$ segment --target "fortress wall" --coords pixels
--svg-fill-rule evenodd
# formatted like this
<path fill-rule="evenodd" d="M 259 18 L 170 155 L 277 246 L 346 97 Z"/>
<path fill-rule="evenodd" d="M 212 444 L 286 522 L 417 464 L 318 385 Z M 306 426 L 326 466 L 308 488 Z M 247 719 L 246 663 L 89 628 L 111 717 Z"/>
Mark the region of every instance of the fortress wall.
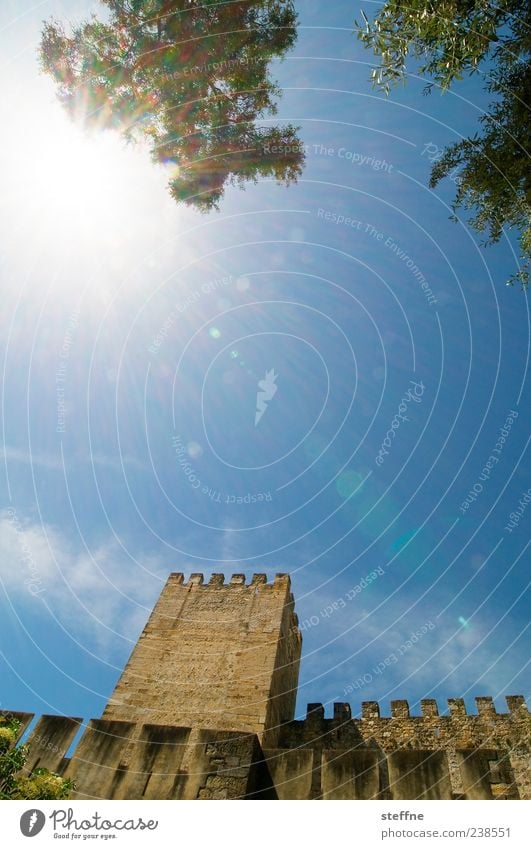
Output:
<path fill-rule="evenodd" d="M 531 736 L 531 718 L 523 696 L 507 696 L 508 713 L 497 713 L 491 697 L 476 697 L 477 714 L 468 714 L 463 699 L 448 699 L 449 715 L 440 715 L 437 703 L 431 699 L 421 700 L 421 716 L 412 716 L 406 700 L 392 700 L 390 716 L 382 716 L 378 702 L 362 702 L 361 719 L 351 718 L 350 704 L 335 703 L 333 718 L 325 718 L 322 703 L 309 704 L 306 720 L 290 722 L 281 729 L 278 748 L 304 747 L 313 749 L 316 763 L 320 762 L 322 752 L 329 749 L 352 750 L 358 747 L 372 747 L 385 754 L 403 750 L 443 751 L 447 754 L 453 796 L 467 795 L 472 798 L 472 784 L 482 783 L 481 798 L 531 798 L 531 773 L 529 759 Z M 316 797 L 322 793 L 322 781 L 314 776 L 313 783 Z M 484 750 L 482 766 L 475 762 L 475 751 Z"/>
<path fill-rule="evenodd" d="M 282 727 L 281 746 L 262 750 L 258 736 L 253 733 L 103 719 L 90 721 L 70 760 L 64 756 L 80 724 L 79 718 L 42 716 L 29 739 L 31 748 L 28 763 L 46 767 L 76 781 L 75 799 L 233 799 L 237 798 L 320 799 L 482 799 L 531 798 L 529 783 L 529 749 L 525 739 L 529 732 L 529 714 L 520 697 L 508 697 L 509 713 L 497 715 L 488 699 L 478 698 L 479 714 L 467 715 L 461 700 L 452 700 L 453 712 L 448 716 L 439 716 L 432 701 L 423 706 L 424 716 L 410 716 L 405 701 L 392 703 L 391 716 L 381 716 L 376 703 L 363 703 L 361 719 L 351 719 L 348 704 L 335 704 L 334 718 L 326 719 L 321 705 L 310 704 L 307 719 L 288 723 Z M 25 714 L 27 725 L 33 715 Z"/>

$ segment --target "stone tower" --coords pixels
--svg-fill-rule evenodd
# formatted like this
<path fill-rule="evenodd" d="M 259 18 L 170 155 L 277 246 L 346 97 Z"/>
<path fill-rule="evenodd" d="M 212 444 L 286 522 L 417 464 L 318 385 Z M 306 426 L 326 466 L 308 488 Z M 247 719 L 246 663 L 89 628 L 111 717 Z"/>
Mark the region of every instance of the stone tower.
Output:
<path fill-rule="evenodd" d="M 233 575 L 229 584 L 224 583 L 224 575 L 214 574 L 206 585 L 201 574 L 193 574 L 185 585 L 181 572 L 170 576 L 103 713 L 103 719 L 256 733 L 262 745 L 276 745 L 280 725 L 293 720 L 302 642 L 288 575 L 278 574 L 273 583 L 267 584 L 265 574 L 254 575 L 250 583 L 246 584 L 244 575 Z"/>

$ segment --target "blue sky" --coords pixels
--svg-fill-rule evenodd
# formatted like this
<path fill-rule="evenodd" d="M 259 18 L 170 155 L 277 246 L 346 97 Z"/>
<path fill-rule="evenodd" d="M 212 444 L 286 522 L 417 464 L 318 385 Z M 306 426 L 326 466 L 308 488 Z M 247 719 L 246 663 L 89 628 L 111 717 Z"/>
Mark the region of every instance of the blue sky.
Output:
<path fill-rule="evenodd" d="M 449 222 L 452 182 L 428 190 L 430 160 L 443 146 L 473 132 L 486 102 L 479 78 L 462 81 L 453 93 L 422 97 L 423 81 L 414 75 L 388 99 L 370 89 L 370 56 L 351 33 L 358 7 L 350 3 L 300 2 L 300 34 L 294 52 L 275 69 L 283 91 L 278 119 L 299 124 L 308 162 L 298 186 L 287 188 L 268 182 L 227 191 L 220 212 L 203 216 L 170 201 L 164 171 L 151 165 L 146 151 L 126 148 L 114 136 L 86 141 L 56 106 L 51 83 L 39 75 L 35 54 L 42 20 L 52 15 L 72 20 L 99 8 L 97 3 L 16 0 L 0 11 L 1 79 L 5 127 L 0 143 L 3 196 L 0 203 L 1 251 L 2 460 L 0 478 L 1 708 L 98 717 L 169 572 L 290 572 L 304 635 L 298 713 L 310 702 L 350 701 L 356 714 L 362 700 L 439 698 L 491 695 L 504 710 L 503 694 L 529 693 L 528 493 L 529 311 L 527 295 L 503 282 L 517 268 L 513 236 L 486 250 L 464 221 Z M 273 369 L 276 389 L 255 427 L 258 384 Z"/>

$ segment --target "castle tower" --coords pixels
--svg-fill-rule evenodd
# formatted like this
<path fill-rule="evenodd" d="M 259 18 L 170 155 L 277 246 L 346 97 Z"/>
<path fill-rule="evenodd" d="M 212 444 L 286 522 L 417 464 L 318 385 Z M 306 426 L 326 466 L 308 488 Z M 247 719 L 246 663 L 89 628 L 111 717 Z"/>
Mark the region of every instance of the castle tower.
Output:
<path fill-rule="evenodd" d="M 280 724 L 291 721 L 294 716 L 302 638 L 299 629 L 288 575 L 277 575 L 272 584 L 267 584 L 265 574 L 254 575 L 250 584 L 245 584 L 245 575 L 234 575 L 226 585 L 222 574 L 214 574 L 206 585 L 201 574 L 193 574 L 186 585 L 180 572 L 170 575 L 162 592 L 103 713 L 103 719 L 138 721 L 199 728 L 254 732 L 268 745 L 276 745 Z"/>

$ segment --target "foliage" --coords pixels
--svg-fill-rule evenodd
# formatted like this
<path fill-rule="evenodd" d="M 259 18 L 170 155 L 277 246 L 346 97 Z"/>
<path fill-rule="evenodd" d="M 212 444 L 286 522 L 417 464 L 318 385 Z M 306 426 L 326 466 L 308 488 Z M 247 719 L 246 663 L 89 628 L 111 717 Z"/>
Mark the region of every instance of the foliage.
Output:
<path fill-rule="evenodd" d="M 372 71 L 373 84 L 389 93 L 391 86 L 406 80 L 406 58 L 411 55 L 421 62 L 419 71 L 432 79 L 424 91 L 428 94 L 434 84 L 445 90 L 466 74 L 477 72 L 483 64 L 487 91 L 495 96 L 488 111 L 481 118 L 481 132 L 448 147 L 433 166 L 430 182 L 432 188 L 450 174 L 458 186 L 453 205 L 454 214 L 459 207 L 476 210 L 469 222 L 478 230 L 486 233 L 485 244 L 497 243 L 505 228 L 519 230 L 522 259 L 521 270 L 507 281 L 528 284 L 531 264 L 531 194 L 530 161 L 531 149 L 529 105 L 531 101 L 531 20 L 529 0 L 498 0 L 497 4 L 482 0 L 442 0 L 436 3 L 425 0 L 387 0 L 371 22 L 363 12 L 364 26 L 358 25 L 358 37 L 381 58 L 380 65 Z"/>
<path fill-rule="evenodd" d="M 0 800 L 31 800 L 36 799 L 45 800 L 58 799 L 56 800 L 68 799 L 74 787 L 73 781 L 64 779 L 42 768 L 37 769 L 29 776 L 23 776 L 19 774 L 25 764 L 29 749 L 27 745 L 15 746 L 20 730 L 20 722 L 13 717 L 0 716 Z"/>
<path fill-rule="evenodd" d="M 204 210 L 217 208 L 227 182 L 242 185 L 246 181 L 268 176 L 287 184 L 295 181 L 303 169 L 304 153 L 293 125 L 256 127 L 256 121 L 276 113 L 279 89 L 269 75 L 270 60 L 284 56 L 296 40 L 296 14 L 292 0 L 249 0 L 230 2 L 218 0 L 101 0 L 109 12 L 106 23 L 93 17 L 67 34 L 61 23 L 52 19 L 44 24 L 40 50 L 42 69 L 56 80 L 60 99 L 74 117 L 95 128 L 118 128 L 128 140 L 148 140 L 154 161 L 171 167 L 170 191 L 175 199 Z"/>

